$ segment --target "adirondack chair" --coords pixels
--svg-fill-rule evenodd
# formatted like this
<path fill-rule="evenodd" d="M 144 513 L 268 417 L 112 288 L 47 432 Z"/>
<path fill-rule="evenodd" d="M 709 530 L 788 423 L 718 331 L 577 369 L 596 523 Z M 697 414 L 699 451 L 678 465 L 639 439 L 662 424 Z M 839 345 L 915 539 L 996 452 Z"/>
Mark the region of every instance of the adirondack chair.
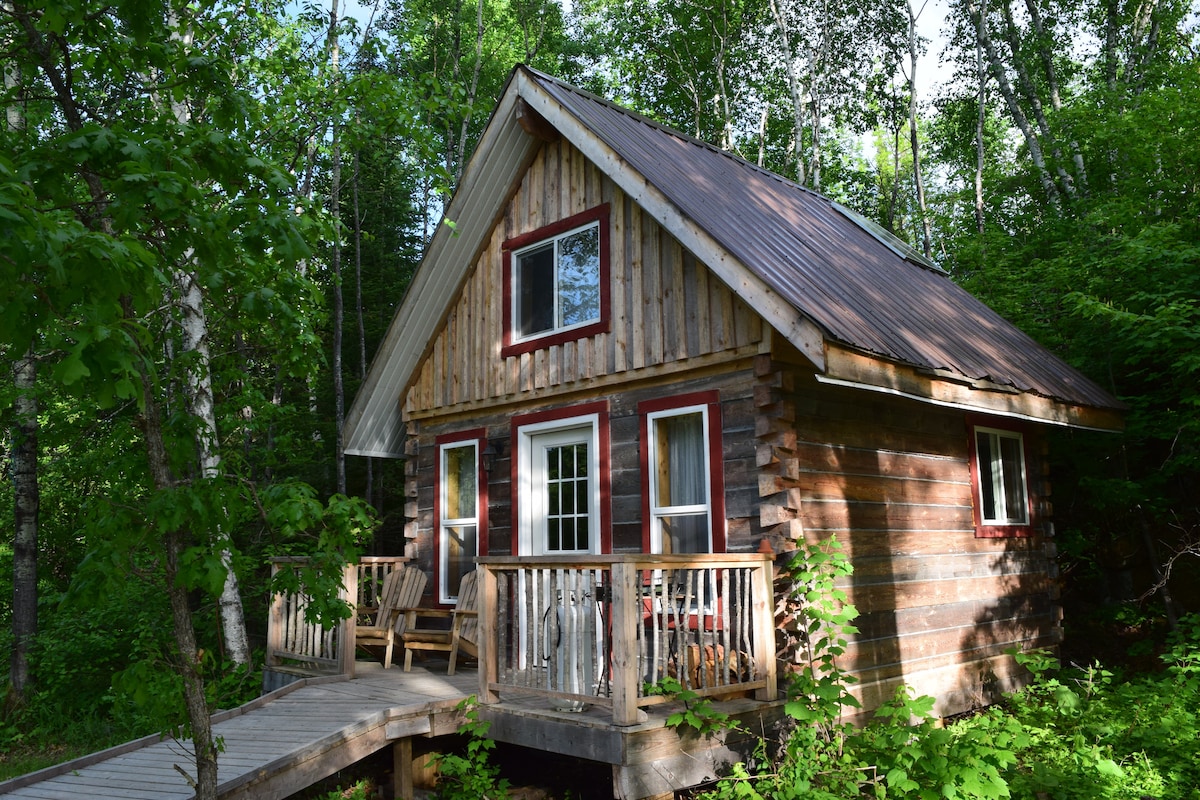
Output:
<path fill-rule="evenodd" d="M 474 657 L 478 657 L 477 570 L 464 576 L 460 585 L 457 607 L 450 609 L 412 609 L 406 612 L 408 619 L 403 634 L 403 640 L 406 651 L 404 671 L 411 671 L 413 650 L 425 650 L 449 653 L 448 675 L 454 675 L 458 653 L 464 652 Z M 452 618 L 448 629 L 421 627 L 417 622 L 423 618 L 448 617 Z"/>
<path fill-rule="evenodd" d="M 384 646 L 383 664 L 385 669 L 391 666 L 394 643 L 398 641 L 407 619 L 403 614 L 405 610 L 417 606 L 423 593 L 427 579 L 426 574 L 417 566 L 406 566 L 392 570 L 386 575 L 383 582 L 378 611 L 370 624 L 357 624 L 355 634 L 355 645 Z"/>

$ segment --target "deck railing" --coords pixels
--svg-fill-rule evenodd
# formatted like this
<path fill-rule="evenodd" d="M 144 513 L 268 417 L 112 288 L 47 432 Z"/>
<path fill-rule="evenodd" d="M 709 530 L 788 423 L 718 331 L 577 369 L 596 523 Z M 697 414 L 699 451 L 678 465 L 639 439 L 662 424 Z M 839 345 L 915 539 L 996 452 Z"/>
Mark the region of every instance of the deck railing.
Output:
<path fill-rule="evenodd" d="M 279 593 L 273 597 L 270 611 L 265 662 L 268 668 L 292 665 L 315 670 L 354 675 L 354 633 L 355 621 L 353 617 L 332 627 L 324 627 L 305 618 L 311 599 L 304 593 Z M 362 557 L 359 563 L 345 566 L 339 599 L 344 601 L 354 597 L 356 609 L 377 609 L 380 585 L 387 572 L 406 562 L 405 557 Z M 283 557 L 271 559 L 272 581 L 280 570 L 300 571 L 308 561 L 302 557 Z"/>
<path fill-rule="evenodd" d="M 770 560 L 766 555 L 636 555 L 480 558 L 480 702 L 497 703 L 500 695 L 527 694 L 543 696 L 555 707 L 571 711 L 592 704 L 611 708 L 614 724 L 630 725 L 642 718 L 641 708 L 667 699 L 653 689 L 667 677 L 675 678 L 686 689 L 706 697 L 751 692 L 761 699 L 776 699 L 775 644 Z"/>

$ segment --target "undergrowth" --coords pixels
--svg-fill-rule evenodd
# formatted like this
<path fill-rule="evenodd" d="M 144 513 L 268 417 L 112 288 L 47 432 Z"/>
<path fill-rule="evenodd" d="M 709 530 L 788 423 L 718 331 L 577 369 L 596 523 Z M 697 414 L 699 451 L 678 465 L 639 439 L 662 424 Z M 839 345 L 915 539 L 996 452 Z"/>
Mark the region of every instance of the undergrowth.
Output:
<path fill-rule="evenodd" d="M 794 724 L 782 741 L 761 740 L 753 758 L 739 764 L 713 790 L 701 795 L 710 800 L 847 800 L 851 798 L 938 800 L 1021 798 L 1031 800 L 1106 800 L 1111 799 L 1200 800 L 1200 614 L 1183 619 L 1169 645 L 1162 673 L 1122 679 L 1099 666 L 1062 670 L 1048 652 L 1010 653 L 1035 677 L 1027 689 L 1007 696 L 1004 702 L 947 727 L 933 715 L 933 698 L 913 696 L 904 686 L 878 710 L 872 723 L 860 728 L 843 721 L 843 709 L 858 706 L 849 690 L 855 679 L 838 668 L 837 658 L 845 649 L 855 612 L 834 584 L 851 569 L 834 542 L 802 551 L 792 565 L 791 613 L 798 634 L 796 644 L 803 666 L 792 679 L 786 709 Z"/>

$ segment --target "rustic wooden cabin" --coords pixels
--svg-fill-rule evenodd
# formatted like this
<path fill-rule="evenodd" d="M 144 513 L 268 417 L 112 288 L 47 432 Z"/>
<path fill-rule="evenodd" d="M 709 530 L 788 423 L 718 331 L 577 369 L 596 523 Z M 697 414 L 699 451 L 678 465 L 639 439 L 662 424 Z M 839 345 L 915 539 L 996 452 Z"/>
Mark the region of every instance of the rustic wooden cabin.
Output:
<path fill-rule="evenodd" d="M 836 536 L 856 567 L 847 587 L 861 630 L 845 657 L 868 709 L 903 682 L 936 698 L 945 715 L 984 702 L 1019 679 L 1006 648 L 1053 646 L 1061 634 L 1043 431 L 1052 425 L 1116 431 L 1122 425 L 1120 403 L 953 283 L 938 266 L 854 212 L 766 170 L 524 66 L 515 68 L 445 216 L 402 303 L 347 418 L 346 453 L 407 460 L 407 556 L 430 572 L 431 603 L 454 604 L 463 574 L 484 563 L 485 687 L 504 695 L 505 675 L 527 669 L 536 649 L 562 647 L 562 638 L 614 637 L 574 661 L 640 657 L 680 629 L 727 625 L 737 601 L 706 572 L 642 602 L 643 613 L 571 627 L 571 597 L 605 598 L 608 582 L 651 595 L 668 572 L 794 549 L 797 543 Z M 714 658 L 761 690 L 768 666 L 729 667 L 745 650 L 735 642 Z M 668 620 L 664 607 L 686 590 L 684 616 Z M 565 698 L 579 692 L 560 682 L 548 690 Z M 616 642 L 623 625 L 640 645 Z M 617 697 L 613 716 L 635 718 Z M 607 687 L 635 698 L 640 688 Z"/>

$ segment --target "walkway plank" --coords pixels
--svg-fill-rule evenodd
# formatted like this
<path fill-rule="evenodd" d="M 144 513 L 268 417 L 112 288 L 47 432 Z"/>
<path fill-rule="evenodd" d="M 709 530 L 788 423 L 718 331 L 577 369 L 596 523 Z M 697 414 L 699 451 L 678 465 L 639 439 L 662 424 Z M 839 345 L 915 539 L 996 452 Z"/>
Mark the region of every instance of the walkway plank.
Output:
<path fill-rule="evenodd" d="M 213 735 L 223 740 L 225 751 L 218 756 L 219 794 L 227 799 L 279 800 L 390 744 L 389 731 L 417 735 L 431 731 L 436 717 L 439 727 L 456 726 L 459 715 L 454 706 L 476 689 L 478 678 L 470 672 L 450 677 L 415 668 L 408 674 L 395 667 L 385 671 L 378 664 L 360 663 L 354 680 L 321 679 L 285 687 L 242 707 L 214 715 Z M 1 783 L 0 796 L 33 800 L 177 800 L 192 800 L 195 794 L 189 783 L 195 775 L 190 742 L 147 738 Z"/>

